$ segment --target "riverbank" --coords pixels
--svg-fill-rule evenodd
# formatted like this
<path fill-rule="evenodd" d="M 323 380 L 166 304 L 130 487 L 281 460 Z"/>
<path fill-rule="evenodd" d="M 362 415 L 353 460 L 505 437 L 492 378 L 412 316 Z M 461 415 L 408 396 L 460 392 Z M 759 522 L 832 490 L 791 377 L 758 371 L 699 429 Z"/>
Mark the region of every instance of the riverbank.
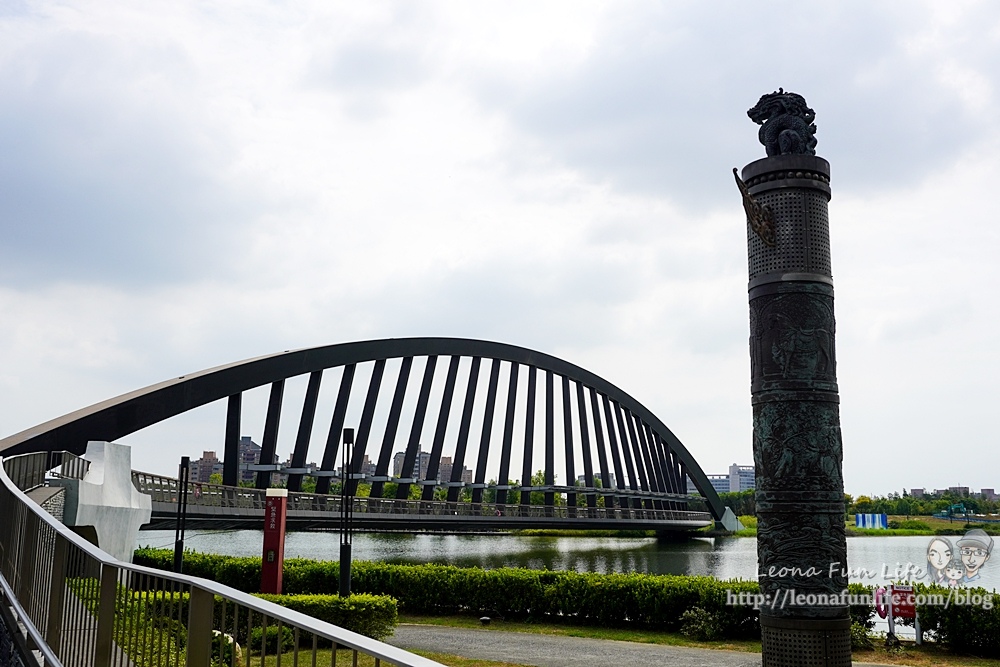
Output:
<path fill-rule="evenodd" d="M 1000 526 L 993 524 L 985 524 L 967 523 L 963 520 L 952 520 L 928 516 L 915 516 L 891 515 L 887 517 L 890 526 L 894 525 L 899 526 L 882 529 L 873 529 L 859 528 L 855 526 L 853 515 L 848 515 L 845 527 L 846 537 L 899 537 L 922 536 L 961 536 L 973 528 L 982 529 L 992 535 L 1000 535 Z M 757 537 L 757 521 L 755 516 L 742 515 L 738 517 L 745 528 L 734 533 L 716 530 L 713 526 L 698 532 L 706 536 Z"/>
<path fill-rule="evenodd" d="M 980 528 L 991 534 L 1000 535 L 1000 525 L 967 523 L 962 520 L 951 520 L 928 516 L 912 517 L 889 515 L 888 522 L 899 527 L 882 529 L 869 529 L 855 527 L 853 516 L 849 515 L 845 525 L 846 537 L 881 537 L 944 536 L 961 536 L 973 528 Z M 656 531 L 614 530 L 567 530 L 545 529 L 512 530 L 510 534 L 532 537 L 617 537 L 622 538 L 657 537 Z M 757 537 L 757 516 L 740 515 L 739 519 L 744 528 L 736 532 L 721 530 L 712 525 L 689 534 L 693 537 Z"/>

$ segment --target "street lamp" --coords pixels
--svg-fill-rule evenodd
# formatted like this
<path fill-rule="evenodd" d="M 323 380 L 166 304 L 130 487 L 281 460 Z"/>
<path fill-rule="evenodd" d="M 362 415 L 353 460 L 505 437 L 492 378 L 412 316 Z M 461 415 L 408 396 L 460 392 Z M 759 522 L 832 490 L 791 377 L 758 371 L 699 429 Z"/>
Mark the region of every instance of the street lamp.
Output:
<path fill-rule="evenodd" d="M 340 577 L 339 586 L 339 596 L 348 597 L 351 591 L 351 555 L 353 531 L 353 501 L 354 489 L 351 483 L 353 477 L 351 467 L 351 447 L 354 443 L 354 429 L 346 427 L 343 431 L 341 506 L 341 527 L 339 573 Z"/>

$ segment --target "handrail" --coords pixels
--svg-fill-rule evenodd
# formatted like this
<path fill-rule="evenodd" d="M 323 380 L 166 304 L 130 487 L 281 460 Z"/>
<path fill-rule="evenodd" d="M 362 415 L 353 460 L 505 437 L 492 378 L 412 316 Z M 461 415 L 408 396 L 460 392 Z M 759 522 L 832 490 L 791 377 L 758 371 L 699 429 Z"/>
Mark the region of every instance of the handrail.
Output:
<path fill-rule="evenodd" d="M 138 575 L 168 584 L 177 589 L 191 591 L 190 615 L 200 614 L 201 619 L 209 619 L 209 626 L 189 627 L 188 649 L 189 665 L 194 645 L 197 658 L 199 647 L 206 650 L 203 655 L 207 658 L 212 643 L 211 624 L 214 595 L 268 618 L 276 619 L 279 625 L 286 625 L 387 662 L 405 667 L 441 667 L 439 663 L 278 605 L 249 595 L 215 582 L 183 574 L 167 572 L 120 561 L 96 547 L 66 527 L 29 499 L 7 474 L 6 467 L 34 463 L 26 459 L 32 457 L 48 457 L 48 452 L 4 458 L 0 471 L 0 487 L 30 513 L 32 521 L 14 520 L 6 524 L 19 524 L 22 529 L 30 523 L 36 525 L 35 535 L 27 534 L 11 535 L 0 527 L 0 575 L 12 576 L 12 589 L 35 592 L 30 586 L 38 584 L 36 573 L 27 573 L 30 579 L 26 581 L 20 568 L 11 568 L 17 560 L 26 563 L 31 560 L 50 558 L 44 563 L 52 567 L 52 581 L 59 578 L 58 563 L 51 563 L 52 553 L 24 554 L 33 548 L 32 538 L 44 533 L 55 538 L 58 553 L 60 540 L 93 561 L 101 573 L 101 601 L 105 601 L 104 577 L 110 575 L 121 585 L 122 580 L 129 581 L 129 575 Z M 111 638 L 112 628 L 96 627 L 98 648 L 103 634 Z M 52 614 L 36 613 L 44 619 L 32 618 L 30 612 L 24 617 L 35 623 L 42 619 L 52 625 Z M 108 583 L 109 601 L 115 608 L 116 588 Z M 65 587 L 64 583 L 57 589 L 53 587 L 47 592 L 51 595 L 59 595 Z M 33 604 L 40 609 L 45 602 L 32 599 Z M 114 624 L 114 612 L 107 615 L 108 623 Z M 104 621 L 105 613 L 99 613 L 98 625 Z M 39 644 L 48 644 L 49 636 Z"/>
<path fill-rule="evenodd" d="M 37 650 L 41 652 L 47 667 L 64 667 L 62 662 L 45 642 L 41 632 L 36 627 L 17 599 L 9 584 L 0 571 L 0 587 L 3 593 L 3 597 L 12 608 Z M 11 627 L 10 631 L 17 631 Z"/>
<path fill-rule="evenodd" d="M 632 520 L 673 522 L 680 521 L 712 521 L 709 512 L 621 507 L 589 507 L 585 505 L 524 505 L 517 503 L 431 501 L 408 499 L 377 498 L 353 496 L 354 512 L 358 514 L 378 515 L 382 514 L 449 515 L 464 517 L 536 517 L 627 521 Z M 264 510 L 265 490 L 248 487 L 236 487 L 204 482 L 193 482 L 194 491 L 187 494 L 188 512 L 196 511 L 200 508 L 239 508 Z M 304 492 L 288 492 L 288 516 L 294 518 L 299 513 L 323 513 L 340 514 L 340 496 L 336 494 L 316 494 Z M 171 477 L 133 470 L 132 479 L 137 489 L 151 497 L 153 501 L 175 504 L 179 492 L 178 479 Z M 668 494 L 655 494 L 660 497 Z"/>

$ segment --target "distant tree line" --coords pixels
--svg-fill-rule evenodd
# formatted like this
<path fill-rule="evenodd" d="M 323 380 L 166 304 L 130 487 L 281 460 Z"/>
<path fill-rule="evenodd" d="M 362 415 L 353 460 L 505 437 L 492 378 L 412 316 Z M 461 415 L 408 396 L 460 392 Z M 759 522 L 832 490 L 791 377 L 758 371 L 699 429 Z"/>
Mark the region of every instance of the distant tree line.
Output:
<path fill-rule="evenodd" d="M 978 495 L 964 495 L 949 491 L 938 493 L 926 493 L 920 498 L 915 498 L 904 492 L 903 494 L 893 492 L 884 497 L 861 495 L 855 499 L 849 495 L 845 496 L 849 513 L 881 513 L 906 516 L 927 516 L 947 511 L 954 505 L 963 505 L 967 513 L 976 514 L 995 514 L 1000 512 L 1000 500 L 990 500 Z"/>
<path fill-rule="evenodd" d="M 915 498 L 906 493 L 891 493 L 886 496 L 873 496 L 861 495 L 856 498 L 845 493 L 845 506 L 848 514 L 867 513 L 883 513 L 889 515 L 912 516 L 929 516 L 937 513 L 946 512 L 954 505 L 962 504 L 968 514 L 1000 514 L 1000 500 L 990 500 L 978 495 L 961 495 L 949 490 L 941 493 L 926 493 L 922 498 Z M 738 516 L 755 515 L 755 490 L 748 490 L 740 492 L 719 493 L 720 500 Z"/>

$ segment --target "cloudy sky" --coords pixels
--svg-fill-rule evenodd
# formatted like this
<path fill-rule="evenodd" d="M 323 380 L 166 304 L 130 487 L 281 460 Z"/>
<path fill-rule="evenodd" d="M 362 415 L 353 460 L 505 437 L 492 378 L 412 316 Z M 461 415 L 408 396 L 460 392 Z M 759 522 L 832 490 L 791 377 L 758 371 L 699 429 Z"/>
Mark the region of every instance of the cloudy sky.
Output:
<path fill-rule="evenodd" d="M 744 216 L 730 170 L 765 155 L 745 110 L 778 86 L 803 94 L 817 113 L 818 153 L 832 162 L 831 224 L 847 492 L 858 494 L 955 485 L 1000 488 L 1000 457 L 995 424 L 1000 233 L 995 212 L 1000 171 L 1000 124 L 995 120 L 1000 72 L 1000 6 L 986 2 L 780 3 L 380 2 L 0 2 L 0 433 L 9 434 L 106 398 L 188 372 L 274 351 L 371 338 L 434 335 L 493 339 L 545 351 L 590 369 L 626 390 L 660 416 L 711 473 L 752 461 Z M 210 406 L 173 424 L 133 436 L 135 466 L 155 472 L 175 471 L 179 455 L 221 448 L 224 406 Z M 243 431 L 259 439 L 264 414 L 246 410 Z"/>

